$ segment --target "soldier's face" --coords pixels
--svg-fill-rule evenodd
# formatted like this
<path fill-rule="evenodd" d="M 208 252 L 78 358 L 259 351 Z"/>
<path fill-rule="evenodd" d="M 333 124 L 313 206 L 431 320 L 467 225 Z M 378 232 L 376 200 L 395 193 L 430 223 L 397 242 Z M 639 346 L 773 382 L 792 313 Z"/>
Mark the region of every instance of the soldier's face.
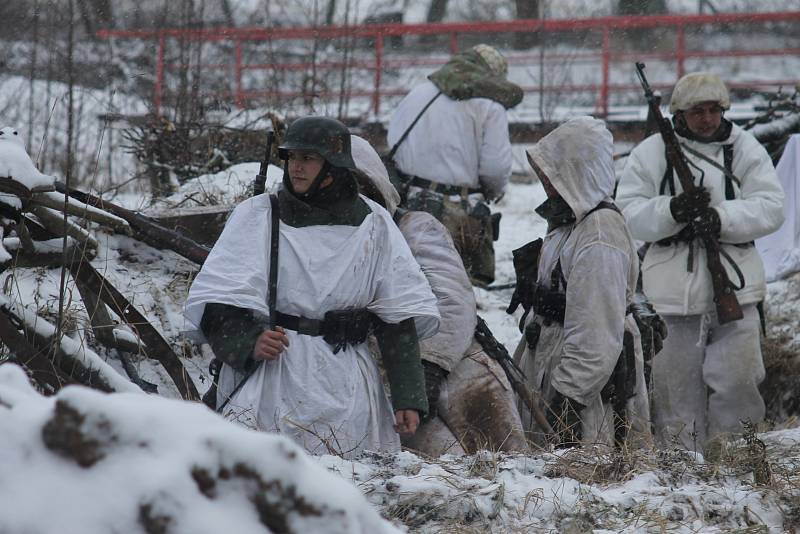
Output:
<path fill-rule="evenodd" d="M 717 102 L 712 101 L 710 102 L 703 102 L 694 106 L 683 112 L 686 124 L 689 130 L 694 134 L 700 137 L 708 138 L 714 135 L 721 124 L 723 109 Z"/>
<path fill-rule="evenodd" d="M 321 155 L 313 151 L 295 150 L 291 150 L 288 154 L 288 173 L 295 193 L 302 194 L 308 191 L 324 164 L 325 160 Z M 330 177 L 326 177 L 321 185 L 323 187 L 327 186 L 326 181 L 331 182 Z"/>
<path fill-rule="evenodd" d="M 528 157 L 529 162 L 540 181 L 543 187 L 548 198 L 559 196 L 558 192 L 552 184 L 547 176 L 541 168 L 536 164 L 534 160 Z"/>

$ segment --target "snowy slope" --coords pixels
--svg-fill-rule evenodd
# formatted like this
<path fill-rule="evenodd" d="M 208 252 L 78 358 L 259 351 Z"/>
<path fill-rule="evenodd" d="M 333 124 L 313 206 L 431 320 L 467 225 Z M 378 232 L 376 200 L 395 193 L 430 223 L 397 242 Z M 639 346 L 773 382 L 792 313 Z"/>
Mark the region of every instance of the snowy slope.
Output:
<path fill-rule="evenodd" d="M 463 458 L 426 459 L 407 452 L 398 455 L 370 454 L 351 462 L 332 455 L 309 458 L 282 439 L 256 434 L 223 421 L 200 406 L 142 394 L 102 394 L 73 387 L 48 400 L 22 385 L 22 377 L 9 366 L 0 366 L 0 427 L 9 445 L 0 456 L 0 532 L 51 532 L 55 525 L 66 525 L 78 532 L 107 532 L 109 523 L 126 532 L 143 532 L 160 522 L 171 525 L 167 532 L 207 532 L 215 531 L 268 532 L 253 509 L 252 483 L 233 479 L 218 483 L 220 490 L 210 499 L 191 472 L 198 465 L 204 473 L 228 473 L 237 461 L 251 466 L 262 480 L 282 480 L 295 489 L 293 496 L 333 514 L 304 518 L 292 532 L 392 532 L 392 527 L 377 520 L 376 510 L 401 530 L 416 532 L 653 532 L 725 532 L 733 530 L 779 532 L 798 526 L 800 437 L 797 429 L 771 433 L 733 447 L 719 463 L 705 463 L 701 457 L 672 451 L 627 451 L 610 456 L 593 451 L 541 452 L 526 456 L 485 453 Z M 180 335 L 183 324 L 180 308 L 196 266 L 174 254 L 94 228 L 103 246 L 94 265 L 126 295 L 183 355 L 184 363 L 201 391 L 208 361 Z M 543 234 L 546 225 L 532 210 L 544 197 L 540 184 L 513 183 L 496 207 L 503 213 L 500 239 L 497 243 L 497 282 L 511 281 L 511 250 Z M 86 416 L 82 427 L 85 442 L 101 444 L 102 458 L 83 468 L 69 452 L 57 452 L 45 442 L 44 429 L 53 418 L 59 402 L 73 406 Z M 188 204 L 203 191 L 225 204 L 242 197 L 258 166 L 245 164 L 191 181 L 168 202 Z M 59 277 L 58 270 L 19 269 L 7 290 L 10 298 L 52 314 Z M 515 318 L 503 312 L 512 291 L 477 291 L 480 312 L 511 352 L 520 337 Z M 158 385 L 162 397 L 178 397 L 162 368 L 153 361 L 133 358 L 142 377 Z M 76 296 L 67 307 L 75 340 L 93 346 L 82 306 Z M 790 284 L 770 292 L 774 299 L 794 303 Z M 49 514 L 37 514 L 41 496 L 57 504 Z M 273 189 L 281 177 L 281 169 L 271 168 L 268 188 Z M 116 355 L 99 351 L 122 374 Z M 772 471 L 772 479 L 763 478 L 764 465 Z"/>

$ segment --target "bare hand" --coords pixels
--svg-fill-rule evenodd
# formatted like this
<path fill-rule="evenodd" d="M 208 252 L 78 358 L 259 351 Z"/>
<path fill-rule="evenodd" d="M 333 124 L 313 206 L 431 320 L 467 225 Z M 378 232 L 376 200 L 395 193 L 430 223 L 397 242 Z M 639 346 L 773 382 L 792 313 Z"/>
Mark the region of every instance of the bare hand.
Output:
<path fill-rule="evenodd" d="M 285 333 L 284 329 L 277 326 L 275 330 L 266 330 L 261 333 L 257 339 L 253 351 L 253 358 L 257 360 L 265 360 L 269 361 L 277 359 L 278 357 L 289 344 L 288 338 Z"/>
<path fill-rule="evenodd" d="M 400 434 L 413 434 L 417 430 L 420 421 L 419 414 L 416 410 L 399 410 L 395 412 L 395 420 L 396 422 L 394 426 L 395 431 Z"/>

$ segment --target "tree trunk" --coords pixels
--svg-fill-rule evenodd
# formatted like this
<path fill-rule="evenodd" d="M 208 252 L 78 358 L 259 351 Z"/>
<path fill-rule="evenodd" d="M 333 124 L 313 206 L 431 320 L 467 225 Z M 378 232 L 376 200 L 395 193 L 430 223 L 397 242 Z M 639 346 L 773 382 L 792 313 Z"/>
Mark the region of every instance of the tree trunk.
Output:
<path fill-rule="evenodd" d="M 617 15 L 648 15 L 667 14 L 667 8 L 665 0 L 618 0 Z"/>
<path fill-rule="evenodd" d="M 539 0 L 515 0 L 516 8 L 516 19 L 539 19 Z M 539 44 L 540 41 L 538 32 L 530 31 L 514 33 L 514 49 L 528 49 Z"/>
<path fill-rule="evenodd" d="M 435 22 L 441 22 L 444 18 L 446 11 L 448 0 L 432 0 L 427 15 L 426 22 L 430 23 Z"/>
<path fill-rule="evenodd" d="M 336 6 L 336 0 L 329 0 L 328 2 L 325 20 L 325 25 L 332 25 L 334 21 L 335 12 Z"/>

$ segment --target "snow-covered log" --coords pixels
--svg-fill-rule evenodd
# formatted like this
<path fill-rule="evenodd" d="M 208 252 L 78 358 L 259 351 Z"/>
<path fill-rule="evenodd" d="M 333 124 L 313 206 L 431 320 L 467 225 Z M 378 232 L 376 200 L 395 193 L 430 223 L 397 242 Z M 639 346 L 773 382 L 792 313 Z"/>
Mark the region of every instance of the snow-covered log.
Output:
<path fill-rule="evenodd" d="M 0 509 L 15 513 L 0 513 L 0 532 L 49 532 L 206 533 L 235 532 L 241 534 L 261 533 L 396 534 L 402 532 L 380 517 L 356 487 L 316 463 L 300 448 L 284 437 L 251 431 L 224 420 L 199 403 L 189 403 L 152 396 L 104 393 L 77 386 L 65 388 L 53 397 L 44 397 L 33 391 L 20 367 L 3 364 L 0 368 L 0 429 L 4 443 L 0 464 Z"/>
<path fill-rule="evenodd" d="M 180 359 L 160 333 L 150 323 L 143 314 L 136 309 L 115 287 L 87 262 L 74 263 L 69 266 L 72 276 L 98 295 L 103 302 L 117 315 L 135 330 L 146 346 L 144 350 L 148 357 L 158 360 L 172 379 L 182 397 L 187 400 L 200 400 L 200 396 L 192 380 Z"/>
<path fill-rule="evenodd" d="M 46 192 L 34 194 L 31 199 L 32 203 L 62 212 L 66 211 L 69 215 L 88 220 L 108 227 L 119 233 L 130 234 L 131 230 L 130 226 L 124 219 L 104 210 L 88 205 L 69 196 L 66 206 L 64 202 L 64 195 L 57 192 Z"/>
<path fill-rule="evenodd" d="M 58 389 L 65 384 L 79 383 L 108 392 L 115 391 L 142 392 L 137 387 L 118 373 L 99 356 L 83 344 L 65 335 L 55 342 L 56 328 L 51 323 L 22 306 L 13 304 L 2 298 L 0 302 L 0 314 L 2 318 L 2 325 L 0 329 L 0 342 L 9 348 L 16 360 L 26 364 L 30 363 L 33 372 L 38 376 L 51 374 L 55 380 L 45 378 L 44 382 Z"/>
<path fill-rule="evenodd" d="M 113 203 L 80 191 L 71 190 L 70 195 L 88 205 L 96 207 L 109 212 L 127 221 L 134 230 L 134 236 L 148 244 L 157 248 L 167 248 L 200 265 L 205 261 L 210 249 L 179 233 L 164 227 L 150 218 Z M 63 191 L 63 184 L 55 184 L 59 190 Z"/>

